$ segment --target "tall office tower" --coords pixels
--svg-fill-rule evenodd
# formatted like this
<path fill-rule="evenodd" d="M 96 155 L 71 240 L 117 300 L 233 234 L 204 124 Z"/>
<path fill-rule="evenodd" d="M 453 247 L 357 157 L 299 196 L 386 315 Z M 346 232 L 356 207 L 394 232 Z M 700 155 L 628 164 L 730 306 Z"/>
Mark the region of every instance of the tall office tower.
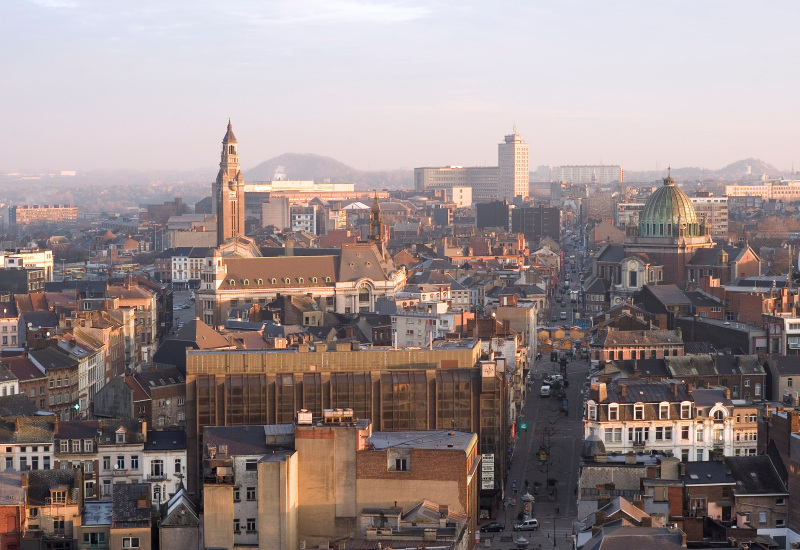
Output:
<path fill-rule="evenodd" d="M 223 140 L 219 173 L 213 187 L 214 204 L 217 217 L 217 245 L 220 246 L 230 238 L 245 235 L 245 215 L 244 178 L 241 172 L 238 154 L 238 144 L 229 119 L 226 135 Z"/>
<path fill-rule="evenodd" d="M 516 131 L 516 126 L 514 126 L 513 134 L 505 136 L 504 142 L 499 144 L 498 149 L 499 168 L 498 195 L 499 200 L 507 199 L 511 200 L 518 195 L 526 199 L 529 195 L 529 150 L 528 143 L 523 141 L 521 137 Z"/>

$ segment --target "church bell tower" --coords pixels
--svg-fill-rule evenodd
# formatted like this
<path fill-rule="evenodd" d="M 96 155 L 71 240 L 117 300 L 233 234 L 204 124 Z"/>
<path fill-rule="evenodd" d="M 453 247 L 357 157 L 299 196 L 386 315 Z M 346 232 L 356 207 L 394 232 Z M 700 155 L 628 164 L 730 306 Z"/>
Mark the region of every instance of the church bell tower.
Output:
<path fill-rule="evenodd" d="M 217 247 L 231 238 L 244 235 L 245 225 L 244 206 L 244 178 L 240 168 L 238 149 L 238 143 L 232 130 L 232 126 L 229 120 L 226 134 L 223 139 L 221 156 L 220 169 L 213 188 L 215 212 L 217 217 Z"/>

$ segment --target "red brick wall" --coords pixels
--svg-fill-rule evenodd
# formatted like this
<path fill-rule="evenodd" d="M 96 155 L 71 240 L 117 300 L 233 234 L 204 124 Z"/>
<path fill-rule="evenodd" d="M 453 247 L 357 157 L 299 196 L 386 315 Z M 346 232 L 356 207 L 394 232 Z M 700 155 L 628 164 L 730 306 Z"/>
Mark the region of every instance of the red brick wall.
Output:
<path fill-rule="evenodd" d="M 16 549 L 20 549 L 20 519 L 24 516 L 21 511 L 25 508 L 18 506 L 0 506 L 0 550 L 8 550 L 13 544 Z"/>

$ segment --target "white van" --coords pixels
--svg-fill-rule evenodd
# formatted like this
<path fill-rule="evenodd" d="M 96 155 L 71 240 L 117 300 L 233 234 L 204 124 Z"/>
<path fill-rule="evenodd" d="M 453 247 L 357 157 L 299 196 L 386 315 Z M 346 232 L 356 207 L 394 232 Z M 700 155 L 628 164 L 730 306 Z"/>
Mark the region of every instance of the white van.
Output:
<path fill-rule="evenodd" d="M 567 312 L 565 311 L 561 311 L 560 314 L 560 318 L 561 320 L 565 320 L 567 317 Z"/>
<path fill-rule="evenodd" d="M 540 389 L 540 397 L 550 397 L 551 395 L 551 387 L 548 385 L 542 385 Z"/>
<path fill-rule="evenodd" d="M 518 524 L 514 525 L 513 529 L 516 531 L 526 531 L 524 530 L 534 531 L 538 530 L 539 525 L 537 519 L 531 518 L 524 521 Z"/>

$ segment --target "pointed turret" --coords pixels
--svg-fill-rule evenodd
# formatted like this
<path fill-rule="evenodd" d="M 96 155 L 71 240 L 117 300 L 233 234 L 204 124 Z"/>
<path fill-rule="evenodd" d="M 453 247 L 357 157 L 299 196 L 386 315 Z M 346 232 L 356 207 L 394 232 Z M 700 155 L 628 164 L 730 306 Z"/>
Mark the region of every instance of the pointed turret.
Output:
<path fill-rule="evenodd" d="M 223 143 L 237 143 L 237 140 L 232 130 L 232 125 L 229 117 L 229 121 L 227 126 L 227 130 L 226 134 L 223 139 Z"/>

